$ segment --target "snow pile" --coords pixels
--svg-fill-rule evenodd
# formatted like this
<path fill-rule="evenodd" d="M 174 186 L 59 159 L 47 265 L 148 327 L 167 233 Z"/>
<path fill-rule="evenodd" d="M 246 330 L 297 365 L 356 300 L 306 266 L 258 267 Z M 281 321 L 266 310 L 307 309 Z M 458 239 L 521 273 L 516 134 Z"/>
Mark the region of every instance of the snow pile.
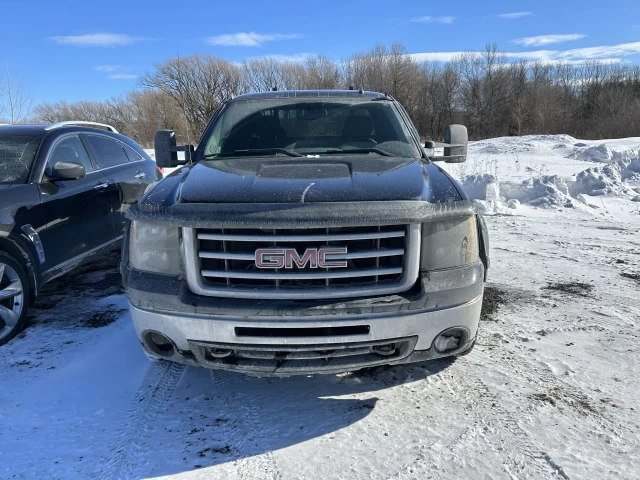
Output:
<path fill-rule="evenodd" d="M 540 207 L 564 207 L 571 208 L 575 207 L 577 202 L 571 197 L 568 185 L 559 175 L 545 175 L 528 179 L 520 183 L 499 182 L 497 177 L 492 175 L 473 175 L 467 177 L 462 184 L 463 188 L 472 200 L 479 204 L 484 213 L 500 213 L 518 208 L 522 204 Z"/>
<path fill-rule="evenodd" d="M 471 175 L 466 178 L 462 184 L 464 190 L 471 199 L 478 200 L 494 200 L 498 198 L 500 189 L 498 179 L 495 175 L 483 174 L 485 175 Z"/>
<path fill-rule="evenodd" d="M 606 165 L 603 167 L 593 167 L 579 173 L 576 178 L 576 182 L 573 188 L 574 195 L 581 194 L 585 194 L 593 196 L 609 194 L 622 194 L 623 185 L 619 169 L 612 165 Z"/>
<path fill-rule="evenodd" d="M 507 201 L 513 200 L 533 206 L 545 207 L 550 206 L 558 206 L 572 208 L 576 206 L 574 200 L 569 193 L 569 189 L 565 181 L 560 176 L 554 175 L 543 175 L 541 176 L 528 179 L 519 184 L 513 183 L 505 183 L 501 184 L 501 191 Z"/>
<path fill-rule="evenodd" d="M 584 144 L 578 144 L 574 150 L 574 152 L 566 157 L 583 161 L 598 163 L 603 163 L 610 164 L 618 160 L 622 159 L 622 155 L 619 151 L 611 149 L 605 144 L 589 147 Z"/>
<path fill-rule="evenodd" d="M 500 196 L 500 184 L 497 177 L 493 175 L 486 174 L 482 175 L 469 175 L 462 183 L 462 187 L 467 194 L 479 207 L 483 213 L 503 213 L 507 208 L 504 198 Z M 509 208 L 516 208 L 515 206 Z"/>
<path fill-rule="evenodd" d="M 586 207 L 598 208 L 589 201 L 588 196 L 610 195 L 631 200 L 637 196 L 640 188 L 640 151 L 636 145 L 628 141 L 582 142 L 567 135 L 539 135 L 522 137 L 506 137 L 475 142 L 469 147 L 476 155 L 470 163 L 477 175 L 463 176 L 462 184 L 469 196 L 482 206 L 486 213 L 502 213 L 518 208 L 520 204 L 537 207 L 582 208 Z M 493 175 L 478 175 L 482 170 L 477 166 L 495 162 Z"/>
<path fill-rule="evenodd" d="M 609 151 L 601 150 L 601 153 L 608 155 L 611 154 L 612 161 L 608 164 L 601 167 L 591 167 L 579 173 L 576 178 L 576 182 L 572 190 L 573 195 L 584 194 L 595 196 L 608 194 L 620 196 L 632 195 L 635 191 L 623 182 L 630 180 L 635 181 L 640 180 L 640 156 L 638 152 L 634 150 L 630 150 L 622 153 L 614 151 Z"/>
<path fill-rule="evenodd" d="M 527 135 L 529 136 L 511 137 L 503 137 L 473 142 L 469 146 L 470 151 L 478 153 L 496 154 L 515 153 L 533 152 L 543 150 L 555 150 L 561 148 L 572 147 L 576 145 L 576 139 L 568 135 Z"/>

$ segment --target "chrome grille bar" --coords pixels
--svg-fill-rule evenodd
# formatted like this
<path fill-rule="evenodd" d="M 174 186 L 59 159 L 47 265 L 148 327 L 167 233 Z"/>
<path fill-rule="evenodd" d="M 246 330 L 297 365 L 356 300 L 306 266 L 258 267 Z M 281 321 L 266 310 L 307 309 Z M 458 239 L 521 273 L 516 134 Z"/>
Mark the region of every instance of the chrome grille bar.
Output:
<path fill-rule="evenodd" d="M 278 273 L 246 271 L 201 270 L 201 274 L 205 277 L 251 279 L 274 280 L 280 279 L 283 280 L 303 280 L 333 278 L 355 278 L 382 275 L 390 275 L 402 273 L 402 266 L 395 268 L 385 268 L 366 270 L 328 271 L 298 273 L 286 272 Z"/>
<path fill-rule="evenodd" d="M 328 254 L 326 259 L 333 260 L 347 259 L 374 258 L 404 255 L 404 249 L 381 249 L 379 250 L 372 250 L 339 254 Z M 225 252 L 209 251 L 201 251 L 198 254 L 200 258 L 239 260 L 251 261 L 255 260 L 255 254 L 241 254 Z M 379 261 L 376 266 L 377 268 L 379 265 Z"/>
<path fill-rule="evenodd" d="M 347 234 L 348 233 L 340 234 L 341 233 L 319 235 L 317 234 L 305 235 L 302 231 L 300 235 L 250 235 L 199 233 L 197 235 L 197 239 L 202 240 L 233 241 L 260 242 L 299 242 L 304 241 L 308 242 L 323 241 L 362 240 L 384 238 L 396 238 L 405 236 L 405 231 L 399 230 L 400 231 L 370 232 Z"/>

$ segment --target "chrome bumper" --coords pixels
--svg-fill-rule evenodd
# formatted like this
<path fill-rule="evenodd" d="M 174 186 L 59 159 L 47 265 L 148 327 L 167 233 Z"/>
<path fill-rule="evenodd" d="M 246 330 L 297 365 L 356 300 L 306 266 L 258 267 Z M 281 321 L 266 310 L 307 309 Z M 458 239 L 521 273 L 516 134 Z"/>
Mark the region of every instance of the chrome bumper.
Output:
<path fill-rule="evenodd" d="M 195 315 L 146 310 L 130 305 L 134 325 L 143 347 L 151 354 L 157 356 L 157 352 L 151 351 L 146 341 L 149 332 L 158 332 L 171 340 L 174 348 L 165 358 L 172 361 L 211 368 L 238 370 L 259 375 L 282 375 L 343 372 L 374 365 L 404 363 L 454 355 L 467 349 L 475 339 L 482 305 L 482 294 L 472 301 L 450 308 L 408 313 L 401 312 L 370 315 L 310 316 L 250 316 L 240 317 L 217 315 Z M 451 328 L 458 328 L 467 332 L 457 349 L 442 355 L 433 348 L 434 339 L 441 333 Z M 209 349 L 250 352 L 251 361 L 239 361 L 231 356 L 206 355 Z M 388 356 L 380 353 L 389 344 L 395 352 Z M 333 334 L 334 331 L 349 334 Z"/>

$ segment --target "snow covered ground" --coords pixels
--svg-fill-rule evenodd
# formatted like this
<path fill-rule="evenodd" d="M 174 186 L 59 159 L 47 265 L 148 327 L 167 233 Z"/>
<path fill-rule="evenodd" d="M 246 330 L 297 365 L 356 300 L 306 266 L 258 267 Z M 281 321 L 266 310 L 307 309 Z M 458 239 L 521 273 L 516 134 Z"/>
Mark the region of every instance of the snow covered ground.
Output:
<path fill-rule="evenodd" d="M 632 163 L 621 152 L 640 147 L 640 138 L 608 141 L 607 149 L 597 147 L 604 142 L 583 142 L 564 136 L 492 139 L 472 144 L 467 164 L 445 166 L 457 177 L 475 175 L 470 190 L 487 181 L 478 175 L 497 175 L 488 200 L 480 200 L 490 216 L 492 265 L 486 296 L 487 307 L 474 353 L 455 362 L 443 361 L 357 372 L 346 375 L 266 379 L 147 361 L 136 340 L 118 278 L 116 253 L 49 284 L 32 313 L 30 327 L 0 352 L 0 478 L 37 478 L 324 479 L 528 478 L 543 479 L 640 478 L 640 202 L 633 202 L 634 176 L 605 184 L 610 191 L 584 193 L 585 205 L 573 190 L 582 170 Z M 506 203 L 519 197 L 521 205 L 510 209 Z"/>

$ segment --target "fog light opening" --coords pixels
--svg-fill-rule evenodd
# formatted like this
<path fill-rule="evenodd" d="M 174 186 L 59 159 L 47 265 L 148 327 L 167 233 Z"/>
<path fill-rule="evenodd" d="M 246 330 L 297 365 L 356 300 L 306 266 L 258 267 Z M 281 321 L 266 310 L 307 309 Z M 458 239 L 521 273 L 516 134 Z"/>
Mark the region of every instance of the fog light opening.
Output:
<path fill-rule="evenodd" d="M 439 353 L 447 353 L 455 351 L 464 345 L 466 341 L 467 335 L 466 331 L 461 328 L 451 328 L 439 334 L 434 341 L 434 348 Z"/>
<path fill-rule="evenodd" d="M 144 342 L 148 349 L 159 356 L 164 357 L 170 357 L 174 355 L 175 351 L 175 347 L 172 341 L 166 336 L 160 333 L 151 331 L 146 334 L 144 338 Z"/>

